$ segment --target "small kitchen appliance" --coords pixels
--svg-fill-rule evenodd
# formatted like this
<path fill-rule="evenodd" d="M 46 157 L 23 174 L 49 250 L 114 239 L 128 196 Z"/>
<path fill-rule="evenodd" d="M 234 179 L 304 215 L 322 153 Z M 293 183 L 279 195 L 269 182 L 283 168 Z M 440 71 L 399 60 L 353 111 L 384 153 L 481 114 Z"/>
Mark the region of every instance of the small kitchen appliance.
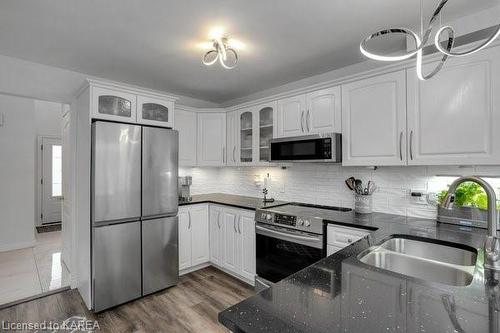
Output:
<path fill-rule="evenodd" d="M 184 202 L 188 202 L 192 201 L 191 192 L 190 193 L 190 188 L 192 184 L 192 177 L 190 176 L 185 176 L 183 177 L 178 177 L 178 196 L 180 201 Z"/>

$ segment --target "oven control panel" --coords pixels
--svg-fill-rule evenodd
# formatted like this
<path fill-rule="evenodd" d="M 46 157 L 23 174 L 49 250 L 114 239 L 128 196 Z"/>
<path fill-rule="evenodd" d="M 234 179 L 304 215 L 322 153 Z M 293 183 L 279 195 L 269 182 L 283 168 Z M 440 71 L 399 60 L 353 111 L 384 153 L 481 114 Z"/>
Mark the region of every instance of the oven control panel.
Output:
<path fill-rule="evenodd" d="M 279 213 L 268 210 L 257 210 L 255 216 L 255 221 L 257 222 L 264 223 L 286 227 L 309 232 L 322 233 L 323 224 L 322 220 L 314 220 L 310 218 Z"/>
<path fill-rule="evenodd" d="M 275 214 L 275 218 L 274 223 L 283 225 L 295 227 L 297 224 L 297 220 L 296 216 L 285 215 L 279 214 Z"/>

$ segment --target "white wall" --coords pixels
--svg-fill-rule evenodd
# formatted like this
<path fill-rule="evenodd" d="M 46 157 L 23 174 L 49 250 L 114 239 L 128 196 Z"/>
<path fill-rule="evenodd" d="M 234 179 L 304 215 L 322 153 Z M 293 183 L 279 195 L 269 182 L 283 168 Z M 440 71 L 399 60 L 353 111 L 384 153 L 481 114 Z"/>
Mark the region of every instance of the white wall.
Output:
<path fill-rule="evenodd" d="M 4 117 L 5 122 L 0 128 L 0 223 L 0 251 L 32 246 L 34 242 L 34 227 L 38 215 L 37 210 L 38 203 L 37 192 L 37 155 L 38 151 L 37 138 L 40 135 L 60 136 L 61 130 L 62 104 L 42 101 L 21 97 L 0 94 L 0 112 Z"/>
<path fill-rule="evenodd" d="M 31 62 L 11 57 L 0 55 L 0 92 L 7 94 L 65 103 L 71 103 L 77 92 L 83 85 L 86 78 L 92 76 L 86 74 Z M 185 96 L 178 95 L 180 104 L 195 107 L 216 107 L 216 104 L 202 100 Z"/>
<path fill-rule="evenodd" d="M 308 163 L 291 165 L 285 171 L 278 167 L 265 167 L 183 168 L 179 171 L 181 176 L 188 175 L 193 176 L 192 194 L 217 193 L 217 192 L 252 196 L 262 196 L 260 189 L 256 186 L 255 181 L 270 172 L 272 183 L 270 187 L 270 195 L 277 199 L 332 206 L 353 207 L 353 193 L 347 189 L 344 183 L 345 179 L 351 176 L 362 179 L 365 183 L 369 180 L 373 180 L 379 188 L 373 196 L 374 211 L 401 215 L 428 218 L 436 218 L 437 211 L 436 206 L 419 201 L 409 195 L 410 191 L 436 192 L 447 187 L 456 176 L 472 174 L 486 176 L 500 176 L 500 166 L 492 167 L 382 167 L 376 170 L 359 167 L 343 167 L 336 165 Z M 500 187 L 500 179 L 490 179 L 497 191 Z M 451 177 L 444 177 L 440 175 L 448 175 Z"/>
<path fill-rule="evenodd" d="M 6 250 L 31 246 L 34 242 L 34 190 L 35 186 L 34 175 L 35 156 L 34 151 L 35 130 L 34 111 L 34 102 L 30 99 L 0 95 L 0 113 L 4 114 L 5 123 L 0 128 L 0 228 L 0 250 Z"/>

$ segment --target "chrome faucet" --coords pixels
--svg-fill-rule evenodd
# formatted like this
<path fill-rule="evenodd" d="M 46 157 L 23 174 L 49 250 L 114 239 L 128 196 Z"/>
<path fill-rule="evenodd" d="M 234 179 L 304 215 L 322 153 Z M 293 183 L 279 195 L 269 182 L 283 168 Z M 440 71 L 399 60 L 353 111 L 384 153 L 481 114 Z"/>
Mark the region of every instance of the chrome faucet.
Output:
<path fill-rule="evenodd" d="M 484 246 L 485 256 L 485 268 L 497 271 L 500 271 L 500 239 L 497 235 L 498 223 L 498 216 L 496 206 L 496 195 L 494 189 L 482 178 L 475 176 L 468 176 L 464 177 L 461 177 L 455 180 L 450 186 L 447 194 L 441 206 L 446 209 L 452 209 L 456 190 L 459 185 L 465 182 L 473 182 L 479 184 L 486 192 L 488 203 L 488 213 L 487 217 L 488 233 Z"/>

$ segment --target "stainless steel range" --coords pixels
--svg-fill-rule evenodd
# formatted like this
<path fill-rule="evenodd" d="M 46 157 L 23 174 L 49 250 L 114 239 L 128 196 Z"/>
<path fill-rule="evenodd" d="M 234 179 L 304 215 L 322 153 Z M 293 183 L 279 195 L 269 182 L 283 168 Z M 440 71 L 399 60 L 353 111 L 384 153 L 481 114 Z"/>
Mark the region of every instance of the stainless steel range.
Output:
<path fill-rule="evenodd" d="M 333 213 L 351 212 L 351 208 L 332 207 L 292 203 L 257 210 L 255 215 L 256 227 L 256 271 L 255 284 L 257 290 L 261 290 L 318 261 L 326 255 L 324 243 L 324 220 L 330 219 Z"/>

